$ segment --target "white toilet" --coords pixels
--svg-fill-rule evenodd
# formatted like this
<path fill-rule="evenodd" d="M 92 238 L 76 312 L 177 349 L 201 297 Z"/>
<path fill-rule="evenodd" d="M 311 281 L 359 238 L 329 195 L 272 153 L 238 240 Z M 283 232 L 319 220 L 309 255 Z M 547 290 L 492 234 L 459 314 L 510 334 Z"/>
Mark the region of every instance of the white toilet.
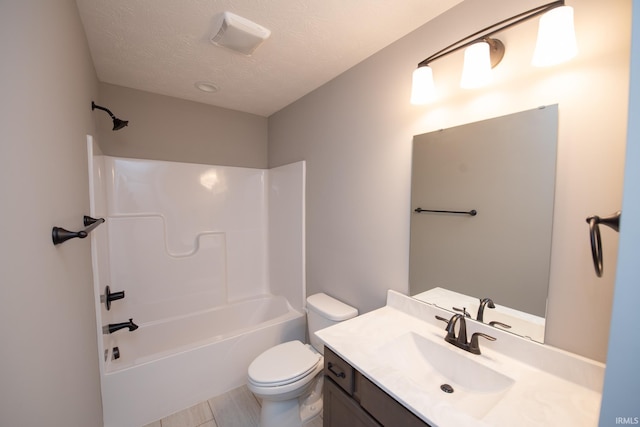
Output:
<path fill-rule="evenodd" d="M 307 321 L 309 337 L 312 345 L 306 345 L 299 341 L 291 341 L 280 344 L 267 350 L 258 356 L 248 367 L 248 387 L 262 402 L 260 421 L 260 427 L 299 427 L 322 411 L 322 391 L 323 379 L 322 372 L 324 363 L 322 342 L 315 336 L 314 332 L 340 322 L 357 316 L 358 310 L 323 293 L 319 293 L 307 297 Z"/>

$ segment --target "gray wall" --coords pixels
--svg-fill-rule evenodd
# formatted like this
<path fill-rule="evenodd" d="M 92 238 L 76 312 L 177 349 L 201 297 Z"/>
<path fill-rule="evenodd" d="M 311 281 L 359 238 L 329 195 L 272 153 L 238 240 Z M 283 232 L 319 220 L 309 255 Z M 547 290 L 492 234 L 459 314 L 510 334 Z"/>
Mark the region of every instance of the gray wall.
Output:
<path fill-rule="evenodd" d="M 616 280 L 606 373 L 600 417 L 600 426 L 624 425 L 615 420 L 619 417 L 632 417 L 631 424 L 638 424 L 640 419 L 640 370 L 638 366 L 638 354 L 640 354 L 640 329 L 635 325 L 640 299 L 640 265 L 637 258 L 640 253 L 640 225 L 637 220 L 640 216 L 640 193 L 638 189 L 640 184 L 640 1 L 633 0 L 633 26 L 630 101 L 623 202 L 623 216 L 621 220 L 620 254 Z"/>
<path fill-rule="evenodd" d="M 499 34 L 506 47 L 505 57 L 494 71 L 495 83 L 483 89 L 466 91 L 458 87 L 462 64 L 462 51 L 432 64 L 440 94 L 434 105 L 413 107 L 409 102 L 412 71 L 421 60 L 458 39 L 499 20 L 545 2 L 539 1 L 467 0 L 269 118 L 269 162 L 271 167 L 302 159 L 307 160 L 307 293 L 323 291 L 354 305 L 364 312 L 384 305 L 387 288 L 408 293 L 411 150 L 413 135 L 551 104 L 559 104 L 558 159 L 546 343 L 604 362 L 606 356 L 617 253 L 618 233 L 603 229 L 605 267 L 604 278 L 594 276 L 585 217 L 595 214 L 606 215 L 621 208 L 628 91 L 630 24 L 630 0 L 607 2 L 588 0 L 573 2 L 579 53 L 574 60 L 556 67 L 541 69 L 530 66 L 537 30 L 536 18 Z"/>
<path fill-rule="evenodd" d="M 98 110 L 96 120 L 98 131 L 97 140 L 104 154 L 114 156 L 257 168 L 267 168 L 267 118 L 255 115 L 199 103 L 108 84 L 100 83 L 99 88 L 99 95 L 95 103 L 111 110 L 117 118 L 130 121 L 129 126 L 119 131 L 111 131 L 113 123 L 107 113 Z"/>
<path fill-rule="evenodd" d="M 89 209 L 86 135 L 94 132 L 90 101 L 97 93 L 97 81 L 74 0 L 2 0 L 0 4 L 0 126 L 2 132 L 0 147 L 0 189 L 2 232 L 0 247 L 1 296 L 0 303 L 0 426 L 94 427 L 102 425 L 102 416 L 89 239 L 70 241 L 56 248 L 51 241 L 52 225 L 74 230 L 82 228 L 82 217 Z"/>
<path fill-rule="evenodd" d="M 510 16 L 535 1 L 466 0 L 462 5 L 381 52 L 269 119 L 270 163 L 274 166 L 305 158 L 308 162 L 307 253 L 309 292 L 324 290 L 367 311 L 383 305 L 387 288 L 408 292 L 409 192 L 412 135 L 555 102 L 560 104 L 559 154 L 566 171 L 559 178 L 560 199 L 555 227 L 563 230 L 556 241 L 552 277 L 552 336 L 555 344 L 604 361 L 613 287 L 616 234 L 603 232 L 605 251 L 605 277 L 599 280 L 592 274 L 583 219 L 592 213 L 605 214 L 620 209 L 626 118 L 630 1 L 602 2 L 591 0 L 574 2 L 581 54 L 572 63 L 546 71 L 515 66 L 514 55 L 530 55 L 535 24 L 524 24 L 503 35 L 508 52 L 499 69 L 499 85 L 467 95 L 455 88 L 460 57 L 444 58 L 437 71 L 447 90 L 446 100 L 431 107 L 409 106 L 410 74 L 419 60 L 474 29 L 495 21 L 497 9 Z M 85 134 L 94 133 L 94 119 L 104 134 L 109 119 L 104 112 L 90 112 L 90 101 L 110 102 L 105 85 L 99 89 L 74 1 L 70 0 L 3 0 L 0 4 L 0 129 L 0 194 L 3 229 L 0 260 L 3 293 L 0 302 L 0 425 L 102 426 L 89 241 L 76 239 L 54 248 L 50 239 L 52 225 L 76 229 L 88 206 Z M 607 371 L 602 425 L 613 425 L 609 417 L 635 415 L 623 411 L 639 391 L 633 341 L 638 342 L 637 329 L 626 327 L 637 303 L 637 230 L 623 221 L 621 251 L 614 317 L 610 349 L 611 362 L 621 369 Z M 624 210 L 634 217 L 638 207 L 631 191 L 639 184 L 637 157 L 630 145 Z M 114 98 L 109 106 L 119 117 L 140 122 L 141 107 L 130 110 Z M 248 148 L 247 162 L 264 163 L 264 155 Z M 264 150 L 264 128 L 252 142 Z M 509 48 L 520 43 L 527 45 L 519 54 Z M 159 122 L 172 115 L 172 108 L 167 107 Z M 169 146 L 168 156 L 181 154 Z"/>

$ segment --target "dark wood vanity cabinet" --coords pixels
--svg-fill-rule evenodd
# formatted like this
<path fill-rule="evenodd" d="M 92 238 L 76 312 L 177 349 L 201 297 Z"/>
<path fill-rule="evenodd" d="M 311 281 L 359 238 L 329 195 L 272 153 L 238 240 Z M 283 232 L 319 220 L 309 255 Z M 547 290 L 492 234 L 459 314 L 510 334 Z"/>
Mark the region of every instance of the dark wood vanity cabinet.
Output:
<path fill-rule="evenodd" d="M 374 384 L 332 351 L 325 347 L 324 355 L 325 361 L 324 371 L 325 377 L 323 393 L 324 392 L 323 427 L 377 427 L 381 426 L 426 427 L 430 426 L 412 413 L 381 389 Z"/>
<path fill-rule="evenodd" d="M 332 381 L 326 378 L 325 379 L 323 390 L 323 427 L 379 427 L 381 425 L 363 409 L 357 401 L 347 394 Z"/>

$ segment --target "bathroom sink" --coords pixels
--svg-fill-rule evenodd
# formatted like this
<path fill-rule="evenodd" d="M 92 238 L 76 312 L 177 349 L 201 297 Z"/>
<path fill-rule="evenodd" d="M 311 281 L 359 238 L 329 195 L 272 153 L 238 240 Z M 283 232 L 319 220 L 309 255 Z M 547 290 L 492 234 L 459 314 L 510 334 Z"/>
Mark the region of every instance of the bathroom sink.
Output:
<path fill-rule="evenodd" d="M 474 360 L 477 355 L 467 354 L 445 342 L 439 343 L 410 331 L 389 341 L 379 348 L 378 357 L 399 376 L 421 392 L 427 394 L 436 402 L 445 402 L 475 418 L 481 419 L 499 402 L 514 383 L 513 379 Z"/>

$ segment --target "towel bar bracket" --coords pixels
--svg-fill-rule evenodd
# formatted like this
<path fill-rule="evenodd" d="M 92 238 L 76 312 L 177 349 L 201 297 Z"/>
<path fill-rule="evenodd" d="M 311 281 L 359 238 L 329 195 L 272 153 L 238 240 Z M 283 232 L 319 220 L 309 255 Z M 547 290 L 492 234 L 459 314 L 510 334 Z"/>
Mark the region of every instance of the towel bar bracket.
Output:
<path fill-rule="evenodd" d="M 85 225 L 85 229 L 76 232 L 70 231 L 60 227 L 53 227 L 52 232 L 52 240 L 54 245 L 57 245 L 63 243 L 68 240 L 74 238 L 86 238 L 89 233 L 94 229 L 106 220 L 103 218 L 96 219 L 85 215 L 83 218 L 83 224 Z"/>

